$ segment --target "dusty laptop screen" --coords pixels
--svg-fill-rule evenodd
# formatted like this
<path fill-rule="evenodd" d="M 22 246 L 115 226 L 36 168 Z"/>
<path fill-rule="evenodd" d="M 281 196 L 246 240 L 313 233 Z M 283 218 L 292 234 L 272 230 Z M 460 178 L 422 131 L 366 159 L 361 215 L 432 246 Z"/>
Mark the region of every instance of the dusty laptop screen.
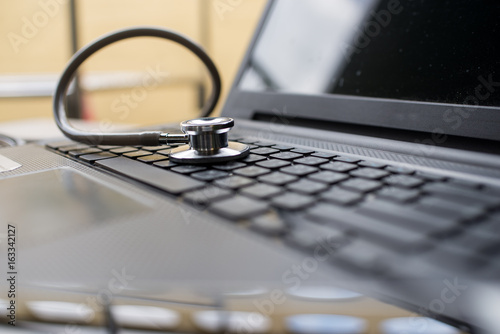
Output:
<path fill-rule="evenodd" d="M 425 0 L 420 1 L 376 0 L 322 0 L 300 1 L 277 1 L 264 27 L 239 84 L 241 89 L 252 91 L 268 91 L 307 94 L 335 94 L 416 101 L 436 102 L 490 106 L 500 106 L 500 73 L 498 73 L 500 48 L 500 3 L 492 1 L 478 5 L 474 2 L 464 0 L 449 2 Z"/>

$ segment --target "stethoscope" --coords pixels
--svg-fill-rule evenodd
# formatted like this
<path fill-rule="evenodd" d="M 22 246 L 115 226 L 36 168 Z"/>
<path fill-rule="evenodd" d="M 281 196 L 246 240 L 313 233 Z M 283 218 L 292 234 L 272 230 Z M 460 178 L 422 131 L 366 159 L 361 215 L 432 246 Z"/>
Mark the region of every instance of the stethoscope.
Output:
<path fill-rule="evenodd" d="M 151 146 L 179 144 L 186 144 L 172 149 L 169 156 L 170 160 L 177 163 L 199 164 L 224 162 L 245 157 L 249 154 L 249 147 L 244 144 L 228 141 L 228 132 L 234 125 L 234 120 L 228 117 L 208 117 L 215 108 L 221 92 L 221 80 L 216 67 L 210 58 L 201 47 L 189 39 L 175 32 L 161 28 L 143 27 L 137 27 L 116 31 L 102 36 L 81 49 L 71 58 L 60 78 L 54 95 L 53 106 L 54 117 L 58 127 L 65 135 L 72 140 L 92 145 L 145 146 Z M 173 41 L 182 45 L 192 52 L 201 60 L 208 70 L 211 78 L 212 86 L 212 91 L 207 102 L 201 111 L 202 118 L 185 121 L 181 123 L 182 134 L 164 133 L 160 131 L 154 131 L 123 133 L 100 133 L 88 132 L 76 129 L 68 121 L 66 115 L 66 93 L 76 70 L 91 55 L 102 48 L 112 43 L 132 37 L 158 37 Z"/>

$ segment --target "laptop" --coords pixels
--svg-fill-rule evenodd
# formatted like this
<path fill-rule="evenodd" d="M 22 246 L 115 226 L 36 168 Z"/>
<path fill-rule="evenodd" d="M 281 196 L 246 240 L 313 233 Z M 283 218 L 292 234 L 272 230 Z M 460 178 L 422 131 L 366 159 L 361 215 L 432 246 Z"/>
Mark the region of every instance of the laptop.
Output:
<path fill-rule="evenodd" d="M 249 145 L 252 153 L 244 159 L 215 165 L 181 165 L 168 160 L 169 147 L 117 147 L 80 144 L 63 139 L 0 149 L 0 220 L 3 226 L 2 250 L 9 246 L 9 258 L 2 256 L 0 263 L 16 284 L 18 313 L 26 309 L 23 305 L 49 295 L 64 301 L 77 295 L 84 304 L 97 296 L 103 313 L 107 305 L 124 296 L 136 300 L 168 300 L 197 306 L 220 302 L 228 291 L 248 291 L 258 287 L 280 292 L 305 287 L 331 286 L 354 291 L 473 333 L 498 330 L 500 262 L 500 122 L 499 23 L 500 5 L 493 1 L 479 6 L 466 1 L 445 2 L 383 0 L 293 1 L 275 0 L 268 3 L 221 113 L 236 120 L 229 139 Z M 265 313 L 278 304 L 270 302 L 256 312 Z"/>

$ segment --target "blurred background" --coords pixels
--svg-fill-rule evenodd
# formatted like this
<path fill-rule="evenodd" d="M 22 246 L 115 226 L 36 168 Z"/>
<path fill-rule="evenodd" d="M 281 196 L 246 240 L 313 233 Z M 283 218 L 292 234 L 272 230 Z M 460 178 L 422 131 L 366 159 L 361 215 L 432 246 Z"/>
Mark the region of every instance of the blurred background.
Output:
<path fill-rule="evenodd" d="M 0 6 L 0 112 L 0 122 L 37 118 L 52 118 L 51 97 L 60 74 L 74 52 L 99 36 L 114 30 L 137 25 L 150 25 L 166 27 L 186 35 L 203 46 L 218 67 L 223 81 L 223 94 L 217 109 L 219 112 L 264 7 L 266 0 L 111 0 L 107 1 L 89 0 L 25 0 L 21 1 L 1 1 Z M 144 125 L 179 121 L 197 116 L 203 101 L 211 89 L 207 75 L 202 64 L 184 48 L 167 41 L 156 38 L 134 38 L 113 44 L 96 53 L 82 65 L 78 82 L 82 95 L 72 101 L 68 116 L 92 121 Z"/>

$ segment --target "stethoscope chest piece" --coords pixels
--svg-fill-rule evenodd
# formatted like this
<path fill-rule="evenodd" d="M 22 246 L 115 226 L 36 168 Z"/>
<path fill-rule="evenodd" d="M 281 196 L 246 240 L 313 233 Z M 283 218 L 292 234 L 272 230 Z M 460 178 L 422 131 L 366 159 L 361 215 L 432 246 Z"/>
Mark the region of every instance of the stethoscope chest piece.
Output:
<path fill-rule="evenodd" d="M 189 140 L 189 144 L 178 147 L 172 150 L 170 154 L 170 161 L 185 164 L 206 164 L 223 162 L 243 158 L 248 155 L 250 151 L 247 145 L 235 142 L 228 141 L 228 132 L 234 125 L 234 119 L 227 117 L 207 117 L 185 121 L 181 123 L 181 129 Z"/>

